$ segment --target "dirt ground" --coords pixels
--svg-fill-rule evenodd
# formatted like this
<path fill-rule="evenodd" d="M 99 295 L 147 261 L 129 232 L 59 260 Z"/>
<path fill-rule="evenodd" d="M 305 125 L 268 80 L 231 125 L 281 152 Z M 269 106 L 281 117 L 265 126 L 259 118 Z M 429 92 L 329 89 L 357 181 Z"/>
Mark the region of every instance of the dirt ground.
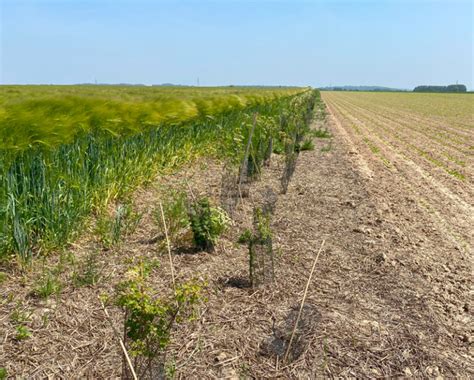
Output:
<path fill-rule="evenodd" d="M 402 165 L 395 171 L 380 163 L 353 130 L 330 114 L 325 122 L 316 122 L 314 128 L 327 127 L 332 134 L 332 139 L 315 139 L 316 149 L 301 153 L 287 194 L 280 194 L 279 180 L 283 167 L 282 159 L 276 155 L 260 181 L 251 185 L 250 194 L 237 209 L 233 226 L 218 245 L 215 253 L 183 252 L 172 257 L 178 281 L 193 277 L 207 280 L 207 301 L 201 306 L 199 318 L 178 328 L 174 333 L 167 358 L 177 377 L 199 379 L 361 377 L 411 376 L 422 377 L 474 377 L 474 360 L 472 354 L 473 331 L 469 293 L 472 288 L 468 220 L 456 225 L 438 213 L 431 212 L 417 198 L 418 188 L 408 182 Z M 150 278 L 158 293 L 170 288 L 170 270 L 166 256 L 151 239 L 158 233 L 153 214 L 159 199 L 160 189 L 164 184 L 207 195 L 219 201 L 223 165 L 208 160 L 168 177 L 135 193 L 135 206 L 143 215 L 137 230 L 118 247 L 103 251 L 94 239 L 85 237 L 69 248 L 79 262 L 92 250 L 100 250 L 101 280 L 94 286 L 75 288 L 70 284 L 70 269 L 61 273 L 64 284 L 61 294 L 44 302 L 30 295 L 39 268 L 21 275 L 12 268 L 2 268 L 9 276 L 0 289 L 0 367 L 5 367 L 10 376 L 21 378 L 115 378 L 120 376 L 121 364 L 120 347 L 97 299 L 100 294 L 111 293 L 134 257 L 158 257 L 162 265 Z M 262 204 L 262 195 L 269 186 L 278 196 L 272 224 L 276 257 L 276 282 L 257 289 L 247 288 L 244 280 L 248 277 L 247 248 L 235 242 L 243 230 L 251 225 L 253 206 Z M 278 354 L 293 325 L 311 267 L 323 240 L 325 244 L 318 261 L 303 311 L 291 362 L 283 362 Z M 16 341 L 11 314 L 18 309 L 30 315 L 27 324 L 32 334 L 28 339 Z M 117 328 L 122 326 L 122 312 L 114 307 L 108 309 Z M 55 265 L 58 257 L 49 259 L 45 265 Z M 454 217 L 448 202 L 445 215 Z M 465 244 L 452 237 L 453 230 Z"/>

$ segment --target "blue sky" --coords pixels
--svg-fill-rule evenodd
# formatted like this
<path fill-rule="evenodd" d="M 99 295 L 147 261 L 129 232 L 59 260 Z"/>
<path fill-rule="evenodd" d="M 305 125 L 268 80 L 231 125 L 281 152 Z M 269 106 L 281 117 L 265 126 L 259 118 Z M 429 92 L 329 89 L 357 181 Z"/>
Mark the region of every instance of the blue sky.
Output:
<path fill-rule="evenodd" d="M 272 85 L 381 85 L 405 88 L 411 88 L 419 84 L 449 84 L 458 81 L 473 89 L 473 1 L 451 0 L 442 1 L 412 0 L 294 1 L 240 0 L 229 1 L 165 0 L 1 0 L 0 83 L 45 83 L 66 84 L 98 81 L 104 83 L 159 83 L 196 84 L 198 77 L 201 85 L 253 84 Z"/>

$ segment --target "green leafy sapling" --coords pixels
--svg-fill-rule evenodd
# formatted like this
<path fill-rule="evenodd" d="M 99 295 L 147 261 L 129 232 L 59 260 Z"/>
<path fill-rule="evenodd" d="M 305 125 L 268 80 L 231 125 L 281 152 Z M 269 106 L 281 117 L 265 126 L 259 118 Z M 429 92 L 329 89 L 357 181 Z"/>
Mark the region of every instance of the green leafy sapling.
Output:
<path fill-rule="evenodd" d="M 224 210 L 218 207 L 212 206 L 208 198 L 203 198 L 192 204 L 189 210 L 189 217 L 194 239 L 196 246 L 202 249 L 212 251 L 222 233 L 226 230 L 230 223 L 230 219 Z"/>

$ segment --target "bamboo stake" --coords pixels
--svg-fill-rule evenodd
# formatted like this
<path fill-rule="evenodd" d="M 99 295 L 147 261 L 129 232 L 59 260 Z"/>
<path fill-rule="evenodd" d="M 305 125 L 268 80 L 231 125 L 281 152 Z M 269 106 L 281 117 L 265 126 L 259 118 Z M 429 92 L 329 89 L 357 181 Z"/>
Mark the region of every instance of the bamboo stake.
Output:
<path fill-rule="evenodd" d="M 303 308 L 306 298 L 311 281 L 319 256 L 322 250 L 325 243 L 325 240 L 323 240 L 320 247 L 315 259 L 309 276 L 306 285 L 302 300 L 300 306 L 296 321 L 294 326 L 293 329 L 287 349 L 285 353 L 283 361 L 286 362 L 289 354 L 294 337 L 299 321 L 300 320 Z"/>
<path fill-rule="evenodd" d="M 118 339 L 122 350 L 129 368 L 132 374 L 134 380 L 138 380 L 138 378 L 132 364 L 124 343 L 119 333 L 116 329 L 104 304 L 100 298 L 99 298 L 102 308 L 107 319 L 112 327 L 114 333 Z"/>
<path fill-rule="evenodd" d="M 170 265 L 172 281 L 173 285 L 173 289 L 176 290 L 175 277 L 174 273 L 174 269 L 172 257 L 170 241 L 169 239 L 167 226 L 162 205 L 162 203 L 160 200 L 160 208 L 162 220 L 164 228 L 166 241 L 167 243 L 167 247 Z"/>
<path fill-rule="evenodd" d="M 195 195 L 189 182 L 185 179 L 186 184 L 193 200 L 195 202 L 197 202 L 197 197 Z"/>

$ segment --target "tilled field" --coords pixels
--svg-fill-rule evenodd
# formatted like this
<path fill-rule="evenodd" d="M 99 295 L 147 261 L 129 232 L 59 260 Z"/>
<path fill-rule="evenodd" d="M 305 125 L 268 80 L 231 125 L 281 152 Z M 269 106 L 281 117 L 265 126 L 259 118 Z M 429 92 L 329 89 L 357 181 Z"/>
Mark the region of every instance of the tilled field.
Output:
<path fill-rule="evenodd" d="M 458 365 L 466 366 L 472 375 L 473 363 L 471 352 L 473 331 L 470 313 L 469 291 L 471 287 L 473 230 L 474 221 L 473 156 L 474 141 L 472 104 L 469 98 L 446 95 L 415 94 L 334 93 L 324 92 L 323 97 L 334 120 L 334 128 L 347 145 L 354 167 L 365 179 L 365 185 L 376 207 L 383 212 L 384 226 L 394 225 L 400 238 L 384 248 L 387 257 L 394 257 L 401 266 L 399 274 L 401 287 L 415 291 L 425 304 L 414 307 L 415 313 L 430 312 L 410 329 L 417 335 L 429 324 L 439 335 L 435 351 L 441 356 L 452 360 L 465 349 L 466 357 L 458 356 Z M 405 299 L 399 307 L 405 307 L 412 301 Z M 394 287 L 391 294 L 401 294 L 401 290 Z M 461 374 L 459 367 L 452 374 Z M 433 116 L 427 116 L 431 111 Z"/>
<path fill-rule="evenodd" d="M 447 238 L 456 243 L 457 248 L 468 253 L 472 242 L 473 209 L 474 190 L 473 186 L 474 124 L 472 109 L 464 108 L 470 104 L 470 95 L 407 94 L 324 93 L 324 98 L 339 124 L 344 129 L 352 143 L 359 147 L 362 158 L 373 172 L 373 178 L 376 182 L 383 175 L 397 181 L 396 189 L 403 191 L 408 196 L 413 196 L 417 205 L 422 207 L 434 217 Z M 433 111 L 433 117 L 426 116 L 429 111 Z"/>

